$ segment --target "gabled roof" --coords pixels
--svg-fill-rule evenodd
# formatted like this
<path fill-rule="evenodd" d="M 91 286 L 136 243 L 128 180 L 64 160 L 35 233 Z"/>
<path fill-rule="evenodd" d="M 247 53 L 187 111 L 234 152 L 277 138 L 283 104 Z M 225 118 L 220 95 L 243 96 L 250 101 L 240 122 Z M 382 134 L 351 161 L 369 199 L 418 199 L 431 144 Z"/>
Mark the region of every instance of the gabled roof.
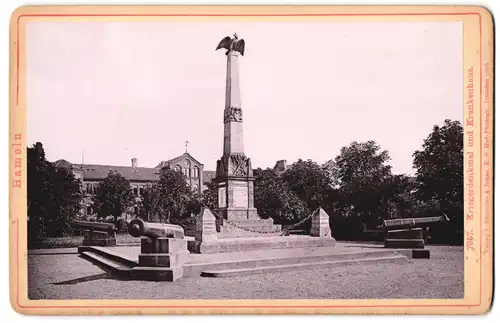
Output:
<path fill-rule="evenodd" d="M 53 163 L 54 165 L 54 167 L 59 168 L 71 169 L 72 168 L 72 164 L 66 160 L 62 159 L 60 159 Z"/>
<path fill-rule="evenodd" d="M 83 166 L 83 176 L 84 180 L 102 180 L 108 176 L 109 172 L 116 172 L 120 174 L 130 181 L 149 181 L 147 182 L 155 181 L 159 179 L 159 169 L 155 168 L 136 167 L 126 166 L 100 165 L 94 165 L 90 164 L 78 165 L 74 164 L 73 166 L 76 168 Z"/>
<path fill-rule="evenodd" d="M 194 163 L 201 165 L 203 165 L 189 154 L 187 153 L 167 161 L 162 161 L 156 168 L 108 165 L 86 164 L 73 164 L 63 159 L 58 160 L 52 164 L 56 167 L 70 169 L 83 173 L 83 180 L 102 180 L 106 178 L 110 171 L 119 173 L 131 182 L 138 181 L 150 182 L 158 180 L 161 168 L 162 168 L 168 164 L 174 164 L 182 159 L 187 157 L 189 159 Z M 215 177 L 215 171 L 203 171 L 203 181 L 211 181 L 211 179 Z"/>
<path fill-rule="evenodd" d="M 124 166 L 105 165 L 87 164 L 73 164 L 63 159 L 61 159 L 53 163 L 55 167 L 69 169 L 83 173 L 83 180 L 102 180 L 107 177 L 110 171 L 119 173 L 130 181 L 144 181 L 149 182 L 159 180 L 159 169 L 155 168 Z"/>
<path fill-rule="evenodd" d="M 184 153 L 184 154 L 166 161 L 162 161 L 155 167 L 158 168 L 162 168 L 168 165 L 168 164 L 172 165 L 185 158 L 187 158 L 191 160 L 195 163 L 200 165 L 204 165 L 201 163 L 193 157 L 188 153 Z"/>

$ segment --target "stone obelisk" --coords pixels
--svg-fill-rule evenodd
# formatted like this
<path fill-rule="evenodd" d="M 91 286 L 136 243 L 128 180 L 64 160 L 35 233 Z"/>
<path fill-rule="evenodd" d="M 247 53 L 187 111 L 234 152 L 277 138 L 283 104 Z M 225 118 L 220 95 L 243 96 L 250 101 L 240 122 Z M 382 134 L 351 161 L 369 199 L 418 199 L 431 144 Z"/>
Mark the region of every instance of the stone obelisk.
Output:
<path fill-rule="evenodd" d="M 244 55 L 245 42 L 234 33 L 234 38 L 226 37 L 221 41 L 217 49 L 226 48 L 227 64 L 225 105 L 223 118 L 224 124 L 224 134 L 223 155 L 217 162 L 216 179 L 218 183 L 218 207 L 217 212 L 220 218 L 225 219 L 218 226 L 218 237 L 222 238 L 227 237 L 256 236 L 263 234 L 279 234 L 281 227 L 273 224 L 273 219 L 261 219 L 254 205 L 254 182 L 251 160 L 244 154 L 243 135 L 243 115 L 240 95 L 238 62 L 240 57 Z"/>
<path fill-rule="evenodd" d="M 254 206 L 253 185 L 253 174 L 251 164 L 251 159 L 244 155 L 243 134 L 243 119 L 239 83 L 239 73 L 238 62 L 242 52 L 234 49 L 235 45 L 230 43 L 228 47 L 227 58 L 226 91 L 224 114 L 224 133 L 223 156 L 217 162 L 217 167 L 216 176 L 218 183 L 218 211 L 219 215 L 229 220 L 260 219 Z M 231 42 L 235 42 L 234 38 Z"/>

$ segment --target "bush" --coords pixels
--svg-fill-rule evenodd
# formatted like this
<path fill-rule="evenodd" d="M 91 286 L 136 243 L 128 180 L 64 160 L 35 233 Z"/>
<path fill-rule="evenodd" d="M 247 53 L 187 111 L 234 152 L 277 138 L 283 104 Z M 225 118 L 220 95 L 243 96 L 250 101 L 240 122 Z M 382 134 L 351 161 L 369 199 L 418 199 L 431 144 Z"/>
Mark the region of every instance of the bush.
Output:
<path fill-rule="evenodd" d="M 117 219 L 119 220 L 115 223 L 116 228 L 118 233 L 128 233 L 128 229 L 126 220 L 122 218 L 121 219 Z"/>
<path fill-rule="evenodd" d="M 335 216 L 330 216 L 330 227 L 332 232 L 332 236 L 337 240 L 352 241 L 359 241 L 363 240 L 363 234 L 364 226 L 359 217 L 355 217 L 353 216 L 349 217 L 345 217 L 337 215 L 333 215 Z"/>

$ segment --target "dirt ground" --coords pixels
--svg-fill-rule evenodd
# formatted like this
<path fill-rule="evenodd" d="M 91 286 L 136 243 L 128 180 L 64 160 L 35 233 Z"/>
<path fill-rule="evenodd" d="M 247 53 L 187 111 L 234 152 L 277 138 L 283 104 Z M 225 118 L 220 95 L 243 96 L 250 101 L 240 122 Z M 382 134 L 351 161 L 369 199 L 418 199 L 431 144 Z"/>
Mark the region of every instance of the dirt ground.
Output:
<path fill-rule="evenodd" d="M 128 281 L 106 278 L 104 272 L 87 261 L 79 258 L 74 249 L 53 249 L 41 254 L 28 255 L 28 293 L 30 299 L 342 299 L 427 298 L 462 298 L 464 294 L 464 264 L 463 247 L 449 246 L 427 246 L 431 253 L 431 259 L 411 259 L 405 264 L 386 264 L 356 265 L 330 269 L 310 270 L 224 278 L 184 277 L 175 282 L 156 282 Z"/>

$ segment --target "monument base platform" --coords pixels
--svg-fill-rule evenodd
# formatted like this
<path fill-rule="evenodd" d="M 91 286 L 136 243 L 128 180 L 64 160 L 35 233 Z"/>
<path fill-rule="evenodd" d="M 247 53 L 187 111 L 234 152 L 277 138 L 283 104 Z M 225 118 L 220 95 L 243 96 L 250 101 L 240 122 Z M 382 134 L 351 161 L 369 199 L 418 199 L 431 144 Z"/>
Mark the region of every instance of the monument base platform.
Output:
<path fill-rule="evenodd" d="M 173 282 L 182 277 L 183 275 L 183 267 L 175 267 L 171 268 L 163 267 L 144 267 L 140 266 L 130 269 L 130 278 L 135 280 L 156 281 L 164 281 Z"/>
<path fill-rule="evenodd" d="M 208 254 L 236 252 L 252 250 L 273 249 L 298 248 L 335 246 L 335 239 L 331 237 L 292 236 L 271 236 L 269 237 L 257 237 L 235 238 L 218 239 L 218 240 L 202 242 L 196 241 L 188 241 L 188 250 L 192 253 Z"/>
<path fill-rule="evenodd" d="M 176 281 L 180 276 L 187 277 L 224 277 L 301 270 L 313 270 L 324 268 L 365 264 L 382 264 L 396 262 L 405 262 L 412 258 L 424 258 L 423 250 L 401 249 L 390 249 L 377 245 L 350 244 L 339 242 L 334 246 L 275 249 L 267 249 L 224 253 L 204 254 L 190 254 L 187 262 L 180 267 L 174 268 L 139 266 L 138 256 L 142 253 L 139 246 L 93 247 L 83 247 L 79 248 L 80 255 L 85 258 L 113 273 L 127 279 L 163 281 Z"/>

